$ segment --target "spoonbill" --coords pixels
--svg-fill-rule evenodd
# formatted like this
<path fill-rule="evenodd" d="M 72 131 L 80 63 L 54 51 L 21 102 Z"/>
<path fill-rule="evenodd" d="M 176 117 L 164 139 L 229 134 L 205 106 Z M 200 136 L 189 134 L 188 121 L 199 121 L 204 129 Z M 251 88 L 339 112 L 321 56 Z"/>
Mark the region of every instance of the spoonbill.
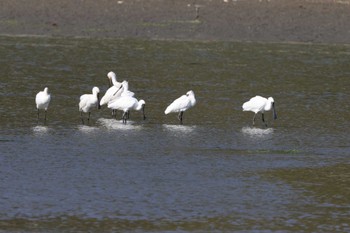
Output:
<path fill-rule="evenodd" d="M 129 91 L 129 87 L 128 82 L 124 80 L 122 83 L 122 89 L 121 93 L 119 90 L 115 95 L 116 95 L 116 97 L 112 99 L 115 99 L 121 96 L 125 97 L 126 96 L 133 97 L 135 95 L 134 92 Z M 128 120 L 130 117 L 130 111 L 128 111 L 126 116 Z M 117 110 L 111 110 L 114 112 Z"/>
<path fill-rule="evenodd" d="M 82 123 L 84 124 L 83 113 L 88 113 L 88 124 L 89 122 L 91 111 L 91 109 L 96 106 L 99 110 L 101 107 L 99 103 L 99 95 L 100 91 L 98 87 L 93 87 L 92 90 L 92 94 L 85 94 L 81 96 L 80 95 L 79 109 L 81 116 Z"/>
<path fill-rule="evenodd" d="M 138 110 L 136 111 L 142 110 L 143 116 L 143 120 L 147 119 L 146 118 L 145 113 L 145 101 L 143 100 L 139 100 L 139 101 L 135 98 L 134 97 L 125 95 L 126 96 L 121 96 L 115 99 L 108 103 L 108 108 L 110 108 L 114 110 L 121 110 L 124 112 L 122 118 L 124 124 L 128 123 L 127 122 L 128 117 L 130 109 L 131 110 Z"/>
<path fill-rule="evenodd" d="M 37 119 L 39 123 L 39 111 L 40 109 L 44 109 L 45 111 L 45 120 L 44 120 L 46 123 L 46 117 L 47 111 L 51 98 L 51 96 L 49 92 L 48 91 L 48 87 L 45 87 L 43 91 L 38 92 L 35 99 L 37 111 Z"/>
<path fill-rule="evenodd" d="M 251 111 L 255 113 L 253 119 L 253 125 L 255 125 L 255 118 L 257 113 L 261 112 L 262 116 L 262 120 L 265 125 L 266 127 L 267 125 L 264 119 L 264 112 L 267 111 L 273 110 L 273 119 L 276 120 L 277 118 L 277 114 L 275 110 L 275 105 L 274 100 L 272 97 L 266 98 L 260 96 L 257 96 L 253 97 L 242 105 L 243 111 Z"/>
<path fill-rule="evenodd" d="M 120 96 L 121 92 L 122 92 L 121 87 L 122 89 L 122 83 L 118 82 L 116 76 L 116 74 L 112 71 L 107 74 L 108 80 L 109 78 L 110 85 L 109 89 L 106 91 L 105 95 L 101 98 L 100 103 L 101 107 L 102 106 L 109 103 L 108 102 L 117 97 Z"/>
<path fill-rule="evenodd" d="M 180 122 L 181 125 L 183 121 L 183 113 L 190 108 L 194 106 L 195 106 L 196 102 L 195 95 L 193 91 L 191 90 L 184 95 L 176 99 L 166 108 L 165 113 L 166 114 L 168 114 L 174 112 L 179 112 L 178 118 Z"/>

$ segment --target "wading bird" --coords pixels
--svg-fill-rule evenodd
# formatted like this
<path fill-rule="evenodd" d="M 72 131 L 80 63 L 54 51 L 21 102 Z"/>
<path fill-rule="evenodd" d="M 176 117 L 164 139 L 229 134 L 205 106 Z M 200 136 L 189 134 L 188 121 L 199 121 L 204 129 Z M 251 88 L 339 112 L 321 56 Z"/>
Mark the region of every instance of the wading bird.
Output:
<path fill-rule="evenodd" d="M 168 114 L 174 112 L 179 112 L 178 118 L 181 125 L 183 122 L 183 113 L 187 110 L 195 105 L 196 103 L 195 95 L 193 91 L 191 90 L 187 92 L 186 95 L 182 95 L 182 96 L 175 100 L 166 108 L 165 113 L 166 114 Z"/>
<path fill-rule="evenodd" d="M 132 110 L 138 110 L 136 111 L 142 110 L 143 116 L 143 120 L 147 119 L 146 118 L 145 113 L 145 101 L 143 100 L 139 100 L 139 101 L 135 98 L 134 97 L 125 95 L 126 96 L 121 96 L 113 100 L 108 103 L 108 108 L 110 108 L 114 110 L 121 110 L 124 112 L 122 118 L 124 125 L 125 123 L 126 125 L 129 114 L 129 111 Z"/>
<path fill-rule="evenodd" d="M 121 89 L 122 87 L 122 83 L 118 82 L 115 73 L 111 71 L 111 72 L 108 73 L 107 76 L 109 80 L 110 86 L 103 97 L 102 97 L 100 101 L 100 105 L 102 106 L 106 104 L 113 99 L 119 97 L 122 91 Z"/>
<path fill-rule="evenodd" d="M 92 92 L 92 94 L 85 94 L 81 96 L 80 95 L 79 110 L 81 114 L 81 118 L 82 124 L 84 124 L 83 113 L 88 113 L 88 120 L 87 118 L 88 124 L 90 118 L 91 110 L 93 107 L 97 107 L 99 110 L 101 107 L 99 103 L 99 93 L 100 91 L 98 87 L 93 87 Z"/>
<path fill-rule="evenodd" d="M 39 123 L 39 111 L 40 109 L 44 109 L 45 111 L 45 115 L 44 122 L 46 122 L 46 117 L 47 111 L 51 98 L 50 92 L 49 94 L 48 91 L 48 87 L 45 87 L 43 91 L 38 92 L 35 99 L 37 111 L 37 119 Z"/>
<path fill-rule="evenodd" d="M 275 109 L 274 99 L 271 97 L 270 97 L 267 99 L 263 97 L 259 96 L 255 96 L 248 101 L 244 103 L 242 107 L 243 109 L 243 111 L 251 111 L 255 113 L 253 119 L 253 125 L 255 125 L 255 118 L 257 113 L 261 112 L 262 116 L 262 120 L 265 125 L 266 127 L 267 125 L 264 118 L 264 112 L 267 111 L 273 110 L 273 119 L 275 120 L 277 119 L 277 115 Z"/>

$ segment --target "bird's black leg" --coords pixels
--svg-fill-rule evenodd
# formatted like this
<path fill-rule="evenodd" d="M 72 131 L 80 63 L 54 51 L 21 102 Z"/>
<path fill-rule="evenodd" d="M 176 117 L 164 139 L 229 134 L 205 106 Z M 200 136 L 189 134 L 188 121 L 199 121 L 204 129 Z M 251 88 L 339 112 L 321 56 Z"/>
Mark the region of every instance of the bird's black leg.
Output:
<path fill-rule="evenodd" d="M 46 120 L 47 110 L 45 110 L 45 114 L 44 123 L 46 123 Z"/>
<path fill-rule="evenodd" d="M 124 124 L 126 124 L 127 120 L 127 112 L 124 112 L 122 118 Z"/>
<path fill-rule="evenodd" d="M 117 110 L 113 109 L 113 115 L 116 120 L 117 120 L 118 116 L 117 118 Z"/>
<path fill-rule="evenodd" d="M 146 120 L 145 109 L 143 106 L 142 112 L 143 116 L 143 120 Z"/>
<path fill-rule="evenodd" d="M 264 119 L 264 113 L 262 113 L 262 120 L 266 127 L 267 127 L 267 125 Z"/>
<path fill-rule="evenodd" d="M 88 115 L 88 123 L 89 125 L 90 116 L 91 112 L 89 112 Z"/>
<path fill-rule="evenodd" d="M 37 109 L 37 123 L 39 123 L 39 109 Z"/>
<path fill-rule="evenodd" d="M 127 114 L 127 119 L 130 119 L 130 111 L 128 111 Z"/>
<path fill-rule="evenodd" d="M 255 124 L 255 120 L 256 114 L 254 114 L 253 121 L 253 127 Z"/>
<path fill-rule="evenodd" d="M 183 111 L 181 111 L 178 116 L 178 118 L 180 122 L 180 124 L 183 124 L 183 120 L 182 122 L 183 118 Z"/>
<path fill-rule="evenodd" d="M 83 114 L 82 110 L 80 113 L 82 124 L 84 124 Z"/>

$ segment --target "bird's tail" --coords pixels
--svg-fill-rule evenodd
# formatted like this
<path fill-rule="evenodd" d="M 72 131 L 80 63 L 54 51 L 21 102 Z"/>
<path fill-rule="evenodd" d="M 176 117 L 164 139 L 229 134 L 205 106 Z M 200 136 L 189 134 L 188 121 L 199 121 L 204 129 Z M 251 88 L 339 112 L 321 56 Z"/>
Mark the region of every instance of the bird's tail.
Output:
<path fill-rule="evenodd" d="M 103 96 L 100 101 L 100 106 L 104 106 L 103 105 L 107 104 L 106 98 L 103 97 L 105 96 Z"/>
<path fill-rule="evenodd" d="M 171 106 L 168 106 L 165 111 L 165 112 L 163 113 L 168 114 L 171 112 Z"/>

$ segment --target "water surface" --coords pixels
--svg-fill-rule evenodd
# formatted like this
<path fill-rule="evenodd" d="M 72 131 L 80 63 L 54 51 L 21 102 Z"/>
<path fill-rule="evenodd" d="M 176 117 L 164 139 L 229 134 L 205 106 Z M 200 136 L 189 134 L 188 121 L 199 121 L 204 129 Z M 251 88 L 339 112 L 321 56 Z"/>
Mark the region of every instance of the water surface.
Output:
<path fill-rule="evenodd" d="M 341 232 L 350 231 L 348 220 L 350 215 L 349 184 L 349 124 L 350 48 L 344 45 L 275 44 L 219 42 L 188 42 L 96 39 L 1 37 L 0 96 L 1 131 L 0 142 L 0 229 L 5 232 L 99 232 L 103 231 L 176 232 L 201 231 L 277 232 Z M 82 125 L 78 109 L 79 95 L 90 93 L 93 86 L 98 86 L 104 94 L 108 87 L 107 72 L 116 71 L 119 81 L 128 80 L 130 89 L 146 102 L 146 120 L 137 112 L 131 112 L 131 121 L 125 125 L 111 117 L 111 113 L 106 107 L 93 111 L 90 125 Z M 255 128 L 251 124 L 254 113 L 242 112 L 241 105 L 255 95 L 271 96 L 275 99 L 278 119 L 273 121 L 271 112 L 265 113 L 268 127 L 264 127 L 258 115 Z M 163 115 L 166 105 L 189 90 L 194 90 L 198 105 L 184 114 L 184 125 L 179 125 L 176 115 Z M 34 99 L 37 92 L 49 86 L 52 97 L 47 122 L 37 121 Z"/>

